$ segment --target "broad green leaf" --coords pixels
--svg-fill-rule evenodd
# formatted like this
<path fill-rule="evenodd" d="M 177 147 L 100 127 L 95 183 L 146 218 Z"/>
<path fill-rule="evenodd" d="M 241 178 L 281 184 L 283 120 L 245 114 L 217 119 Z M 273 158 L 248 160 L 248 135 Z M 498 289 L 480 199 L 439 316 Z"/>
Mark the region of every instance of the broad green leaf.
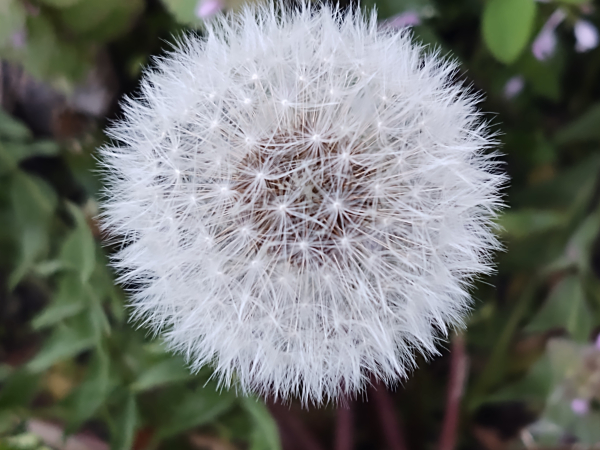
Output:
<path fill-rule="evenodd" d="M 0 383 L 4 381 L 12 372 L 13 374 L 13 368 L 9 365 L 4 363 L 0 363 Z"/>
<path fill-rule="evenodd" d="M 534 233 L 542 232 L 562 226 L 565 222 L 565 216 L 562 212 L 543 210 L 527 210 L 523 210 L 507 211 L 500 216 L 498 222 L 504 233 L 515 238 L 523 238 Z"/>
<path fill-rule="evenodd" d="M 29 140 L 32 136 L 30 130 L 21 122 L 13 117 L 2 109 L 0 107 L 0 139 L 6 139 L 12 141 L 22 141 Z M 0 5 L 7 1 L 5 0 L 0 0 Z M 0 6 L 0 12 L 2 7 Z"/>
<path fill-rule="evenodd" d="M 91 326 L 91 330 L 95 336 L 96 340 L 100 340 L 101 338 L 109 335 L 111 331 L 110 323 L 103 307 L 101 299 L 96 294 L 89 284 L 85 288 L 87 296 L 90 299 L 88 312 L 89 321 Z"/>
<path fill-rule="evenodd" d="M 41 254 L 47 250 L 48 244 L 48 236 L 46 228 L 42 224 L 30 223 L 20 230 L 19 239 L 19 251 L 18 264 L 10 274 L 8 282 L 9 289 L 14 289 L 33 267 L 35 262 Z"/>
<path fill-rule="evenodd" d="M 513 194 L 511 200 L 512 208 L 542 208 L 547 209 L 554 208 L 569 209 L 573 207 L 574 202 L 580 202 L 586 204 L 594 193 L 594 188 L 600 169 L 600 156 L 596 151 L 576 164 L 563 168 L 562 172 L 550 180 L 530 188 L 523 189 Z"/>
<path fill-rule="evenodd" d="M 572 236 L 567 245 L 566 256 L 578 264 L 580 270 L 585 271 L 591 269 L 591 260 L 594 249 L 594 243 L 598 237 L 600 230 L 600 208 L 584 220 L 582 222 Z"/>
<path fill-rule="evenodd" d="M 22 160 L 36 156 L 55 156 L 59 154 L 59 147 L 57 143 L 49 140 L 41 140 L 26 144 L 20 143 L 6 144 L 6 151 L 13 157 L 15 161 L 19 162 Z"/>
<path fill-rule="evenodd" d="M 20 172 L 12 176 L 11 193 L 12 206 L 19 226 L 21 227 L 35 222 L 47 220 L 54 211 L 57 203 L 54 191 L 49 185 L 39 178 Z"/>
<path fill-rule="evenodd" d="M 559 426 L 563 431 L 562 436 L 567 435 L 575 437 L 580 445 L 589 447 L 600 442 L 600 428 L 598 425 L 600 422 L 600 413 L 592 409 L 586 414 L 582 415 L 578 415 L 573 412 L 570 406 L 571 397 L 566 395 L 559 387 L 554 394 L 549 397 L 546 407 L 542 415 L 542 418 Z"/>
<path fill-rule="evenodd" d="M 5 144 L 0 141 L 0 177 L 13 171 L 17 168 L 17 164 Z"/>
<path fill-rule="evenodd" d="M 36 16 L 29 16 L 27 21 L 28 37 L 28 43 L 25 52 L 19 60 L 30 74 L 39 79 L 52 81 L 64 91 L 72 90 L 75 82 L 80 80 L 90 70 L 94 55 L 92 48 L 77 40 L 64 40 L 59 38 L 53 24 L 46 15 L 40 14 Z M 94 1 L 85 1 L 81 3 L 99 3 Z"/>
<path fill-rule="evenodd" d="M 189 370 L 184 364 L 183 360 L 179 358 L 169 358 L 158 363 L 144 370 L 135 382 L 132 384 L 131 389 L 137 392 L 154 388 L 165 384 L 189 380 L 192 376 Z"/>
<path fill-rule="evenodd" d="M 49 6 L 55 7 L 58 8 L 62 8 L 72 6 L 82 1 L 95 1 L 93 0 L 39 0 L 43 3 Z"/>
<path fill-rule="evenodd" d="M 269 411 L 262 401 L 255 398 L 246 396 L 241 398 L 241 403 L 243 407 L 249 414 L 252 417 L 255 427 L 252 437 L 252 443 L 251 450 L 281 450 L 281 446 L 279 434 L 277 426 Z"/>
<path fill-rule="evenodd" d="M 572 337 L 580 341 L 587 340 L 591 331 L 593 326 L 590 312 L 585 297 L 583 288 L 579 277 L 573 275 L 569 275 L 564 278 L 554 287 L 542 308 L 525 329 L 526 331 L 533 332 L 547 331 L 556 328 L 561 328 L 565 329 L 570 333 Z"/>
<path fill-rule="evenodd" d="M 19 162 L 25 159 L 35 156 L 53 156 L 59 154 L 59 149 L 56 143 L 49 141 L 40 141 L 32 143 L 10 142 L 0 142 L 0 175 L 14 171 L 18 166 Z"/>
<path fill-rule="evenodd" d="M 33 329 L 40 329 L 58 323 L 63 320 L 79 313 L 84 309 L 87 303 L 85 297 L 84 286 L 79 277 L 71 273 L 65 273 L 60 279 L 58 283 L 58 288 L 51 302 L 38 316 L 33 319 L 32 323 Z"/>
<path fill-rule="evenodd" d="M 116 417 L 114 430 L 111 439 L 112 443 L 111 448 L 113 450 L 132 450 L 135 435 L 135 431 L 138 423 L 137 401 L 133 392 L 129 392 L 126 397 Z"/>
<path fill-rule="evenodd" d="M 76 271 L 80 274 L 81 280 L 84 284 L 88 281 L 94 269 L 96 260 L 95 253 L 95 241 L 83 214 L 81 210 L 74 204 L 68 202 L 67 206 L 72 216 L 75 220 L 76 226 L 64 243 L 61 250 L 60 259 L 64 266 Z"/>
<path fill-rule="evenodd" d="M 9 45 L 12 34 L 23 28 L 25 21 L 26 13 L 22 3 L 17 0 L 0 0 L 0 48 Z M 0 117 L 0 136 L 2 127 L 1 123 L 2 119 Z"/>
<path fill-rule="evenodd" d="M 0 391 L 0 410 L 7 409 L 12 409 L 20 407 L 26 407 L 38 388 L 38 384 L 39 376 L 24 369 L 20 369 L 12 373 L 12 375 L 4 382 Z"/>
<path fill-rule="evenodd" d="M 559 54 L 547 61 L 539 61 L 531 54 L 526 54 L 515 62 L 514 68 L 516 72 L 521 73 L 535 94 L 539 95 L 554 101 L 559 101 L 561 97 L 563 87 L 561 83 L 565 66 L 563 59 Z"/>
<path fill-rule="evenodd" d="M 568 339 L 560 338 L 554 338 L 549 341 L 547 345 L 547 353 L 551 366 L 551 372 L 553 376 L 553 384 L 558 385 L 568 377 L 581 365 L 584 345 Z"/>
<path fill-rule="evenodd" d="M 536 7 L 534 0 L 489 0 L 486 4 L 483 14 L 482 25 L 483 37 L 492 54 L 499 60 L 507 64 L 514 62 L 522 52 L 529 40 L 535 19 Z"/>
<path fill-rule="evenodd" d="M 579 443 L 590 446 L 597 445 L 600 441 L 600 413 L 597 411 L 589 411 L 591 412 L 582 417 L 578 416 L 573 417 L 573 423 L 572 428 L 568 430 L 573 435 L 577 437 Z"/>
<path fill-rule="evenodd" d="M 101 346 L 94 354 L 94 358 L 89 367 L 85 379 L 79 387 L 65 401 L 65 406 L 70 416 L 70 430 L 73 431 L 81 424 L 93 416 L 101 405 L 105 402 L 109 394 L 111 385 L 111 381 L 109 372 L 110 364 L 109 356 Z"/>
<path fill-rule="evenodd" d="M 59 16 L 61 20 L 70 31 L 80 35 L 85 36 L 90 30 L 94 30 L 100 27 L 111 15 L 114 11 L 124 7 L 121 3 L 129 3 L 118 0 L 104 0 L 102 1 L 85 1 L 79 2 L 71 7 L 61 10 Z M 137 1 L 130 2 L 136 5 Z"/>
<path fill-rule="evenodd" d="M 555 142 L 559 145 L 570 144 L 570 143 L 590 141 L 600 141 L 600 104 L 596 104 L 592 106 L 582 115 L 556 133 L 555 137 Z"/>
<path fill-rule="evenodd" d="M 114 0 L 104 0 L 102 1 L 86 1 L 80 2 L 69 8 L 64 8 L 60 13 L 60 19 L 65 26 L 80 37 L 86 40 L 98 42 L 104 42 L 109 41 L 118 37 L 124 33 L 134 25 L 135 17 L 143 11 L 145 4 L 143 0 L 130 0 L 126 1 Z"/>
<path fill-rule="evenodd" d="M 502 388 L 493 394 L 485 398 L 484 402 L 523 401 L 536 403 L 538 405 L 543 405 L 553 386 L 553 376 L 551 360 L 548 356 L 544 355 L 532 366 L 524 377 L 516 382 L 508 385 Z"/>
<path fill-rule="evenodd" d="M 221 393 L 216 388 L 215 383 L 208 383 L 206 386 L 198 389 L 196 391 L 185 396 L 181 402 L 174 406 L 173 410 L 169 412 L 165 421 L 157 430 L 158 437 L 164 438 L 175 435 L 181 432 L 212 421 L 231 408 L 234 403 L 235 398 L 232 393 L 225 391 Z"/>
<path fill-rule="evenodd" d="M 195 10 L 200 0 L 162 0 L 167 9 L 179 23 L 187 25 L 196 25 L 200 22 L 196 15 Z"/>
<path fill-rule="evenodd" d="M 10 193 L 17 231 L 19 235 L 19 254 L 17 265 L 9 277 L 9 287 L 14 288 L 33 266 L 36 261 L 48 248 L 48 234 L 49 220 L 55 208 L 56 200 L 53 189 L 40 179 L 17 171 L 12 177 L 12 182 L 10 188 Z"/>
<path fill-rule="evenodd" d="M 51 336 L 47 339 L 39 352 L 26 366 L 33 372 L 40 372 L 47 369 L 57 362 L 77 355 L 83 351 L 93 347 L 96 341 L 94 336 L 90 334 L 89 325 L 85 322 L 81 320 L 69 325 L 63 323 L 55 328 Z"/>

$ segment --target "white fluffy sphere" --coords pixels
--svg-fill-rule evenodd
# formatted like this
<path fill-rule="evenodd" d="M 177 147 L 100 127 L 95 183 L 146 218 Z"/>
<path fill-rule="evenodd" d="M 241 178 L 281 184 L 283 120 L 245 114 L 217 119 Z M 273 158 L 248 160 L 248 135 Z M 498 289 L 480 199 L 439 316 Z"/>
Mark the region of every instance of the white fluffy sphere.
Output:
<path fill-rule="evenodd" d="M 455 81 L 457 66 L 414 44 L 406 33 L 378 28 L 376 18 L 322 8 L 277 9 L 271 5 L 247 7 L 240 15 L 217 18 L 208 28 L 205 38 L 186 37 L 178 48 L 145 73 L 138 98 L 126 100 L 124 118 L 108 130 L 115 143 L 100 150 L 108 180 L 102 225 L 124 243 L 114 261 L 130 291 L 134 315 L 163 336 L 171 348 L 184 354 L 194 370 L 211 363 L 222 383 L 278 397 L 300 396 L 304 402 L 318 403 L 361 390 L 372 374 L 390 383 L 404 376 L 414 365 L 414 352 L 435 353 L 436 340 L 450 327 L 460 325 L 470 303 L 468 288 L 475 275 L 490 272 L 490 253 L 497 245 L 490 224 L 501 202 L 498 190 L 504 179 L 488 149 L 495 145 L 480 118 L 474 95 Z"/>

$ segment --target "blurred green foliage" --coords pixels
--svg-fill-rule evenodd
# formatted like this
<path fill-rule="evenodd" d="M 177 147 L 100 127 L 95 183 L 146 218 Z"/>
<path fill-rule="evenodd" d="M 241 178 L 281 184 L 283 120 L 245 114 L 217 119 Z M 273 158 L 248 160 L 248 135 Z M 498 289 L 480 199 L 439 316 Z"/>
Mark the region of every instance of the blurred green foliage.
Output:
<path fill-rule="evenodd" d="M 474 310 L 465 336 L 472 365 L 463 403 L 463 424 L 460 446 L 473 446 L 480 412 L 495 405 L 518 403 L 533 412 L 533 419 L 517 425 L 528 429 L 540 445 L 558 445 L 566 441 L 592 443 L 600 441 L 600 398 L 574 388 L 574 376 L 594 351 L 593 341 L 600 329 L 600 48 L 584 53 L 576 52 L 573 24 L 583 18 L 598 25 L 599 15 L 593 4 L 584 0 L 537 2 L 533 0 L 382 0 L 364 6 L 376 6 L 382 19 L 409 11 L 418 13 L 422 23 L 413 28 L 415 38 L 457 57 L 466 73 L 459 75 L 487 94 L 482 109 L 499 113 L 488 118 L 498 131 L 511 183 L 506 193 L 507 208 L 497 223 L 507 251 L 498 256 L 498 274 L 476 285 Z M 123 292 L 116 285 L 94 219 L 100 186 L 95 174 L 94 148 L 103 138 L 93 129 L 66 137 L 40 135 L 6 112 L 0 112 L 0 300 L 0 338 L 3 361 L 0 365 L 0 431 L 14 436 L 1 442 L 0 449 L 43 448 L 21 427 L 29 417 L 59 421 L 67 434 L 91 428 L 115 449 L 187 448 L 190 430 L 198 430 L 245 449 L 280 449 L 277 427 L 264 403 L 217 387 L 208 369 L 191 376 L 180 357 L 167 354 L 160 343 L 128 323 Z M 0 0 L 0 57 L 69 98 L 97 64 L 99 54 L 106 51 L 116 68 L 120 93 L 133 90 L 142 64 L 168 44 L 160 41 L 181 32 L 183 25 L 201 28 L 194 0 L 30 0 Z M 399 394 L 408 429 L 429 435 L 437 431 L 443 407 L 445 375 L 434 364 L 421 366 Z M 535 58 L 530 47 L 546 21 L 560 7 L 566 18 L 557 28 L 554 52 L 544 62 Z M 587 400 L 590 410 L 582 414 L 572 409 L 571 400 Z M 431 438 L 411 437 L 414 448 L 430 448 Z M 10 315 L 9 304 L 28 310 L 21 315 Z M 94 118 L 97 128 L 103 126 L 102 118 Z M 225 3 L 228 8 L 240 7 L 238 3 Z"/>
<path fill-rule="evenodd" d="M 89 203 L 79 207 L 65 198 L 43 179 L 21 169 L 18 164 L 25 159 L 60 157 L 59 147 L 52 142 L 34 139 L 24 125 L 2 112 L 0 116 L 0 155 L 2 166 L 0 211 L 4 220 L 0 243 L 3 255 L 10 257 L 2 261 L 4 269 L 8 269 L 7 287 L 10 291 L 22 283 L 36 283 L 48 294 L 49 302 L 30 322 L 31 328 L 45 336 L 36 355 L 20 367 L 2 366 L 3 386 L 0 398 L 0 430 L 10 428 L 16 418 L 33 413 L 28 403 L 39 390 L 46 390 L 56 401 L 38 411 L 39 416 L 63 420 L 67 432 L 75 431 L 88 420 L 97 418 L 103 421 L 111 438 L 111 449 L 130 449 L 139 427 L 152 427 L 152 441 L 170 441 L 184 431 L 202 425 L 225 430 L 228 439 L 250 442 L 255 449 L 279 449 L 277 432 L 265 406 L 252 398 L 236 397 L 235 392 L 220 389 L 210 378 L 210 370 L 192 376 L 181 358 L 167 354 L 159 342 L 147 339 L 143 332 L 125 324 L 124 295 L 115 285 L 103 251 L 92 233 Z"/>

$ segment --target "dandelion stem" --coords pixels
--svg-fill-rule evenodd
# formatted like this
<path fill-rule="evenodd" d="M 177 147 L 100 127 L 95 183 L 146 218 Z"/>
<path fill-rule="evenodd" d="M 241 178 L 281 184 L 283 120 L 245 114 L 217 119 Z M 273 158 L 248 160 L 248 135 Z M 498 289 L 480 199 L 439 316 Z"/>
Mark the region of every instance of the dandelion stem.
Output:
<path fill-rule="evenodd" d="M 394 405 L 387 389 L 385 385 L 381 382 L 377 382 L 372 385 L 371 391 L 380 420 L 382 430 L 390 450 L 407 450 L 408 448 L 405 441 L 405 437 L 403 432 L 401 423 L 394 409 Z"/>
<path fill-rule="evenodd" d="M 455 447 L 460 415 L 460 405 L 467 373 L 467 369 L 468 361 L 466 353 L 464 339 L 462 335 L 456 334 L 452 340 L 451 352 L 450 371 L 447 390 L 446 407 L 438 449 L 441 450 L 453 450 Z"/>
<path fill-rule="evenodd" d="M 294 448 L 300 448 L 304 450 L 325 450 L 314 435 L 294 413 L 283 405 L 273 402 L 269 402 L 268 406 L 276 421 L 281 429 L 282 434 L 288 435 L 295 444 Z"/>
<path fill-rule="evenodd" d="M 351 399 L 344 404 L 341 404 L 337 409 L 336 413 L 335 450 L 352 450 L 353 446 L 353 412 Z"/>

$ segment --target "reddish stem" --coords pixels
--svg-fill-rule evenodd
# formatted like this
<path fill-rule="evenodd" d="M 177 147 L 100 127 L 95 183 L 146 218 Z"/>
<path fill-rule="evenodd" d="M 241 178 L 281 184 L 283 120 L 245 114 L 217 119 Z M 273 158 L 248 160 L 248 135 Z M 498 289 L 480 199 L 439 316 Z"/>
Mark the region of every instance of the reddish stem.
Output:
<path fill-rule="evenodd" d="M 294 447 L 304 450 L 324 450 L 320 443 L 312 433 L 296 415 L 288 408 L 280 404 L 274 403 L 269 403 L 268 405 L 277 423 L 281 430 L 282 434 L 290 437 L 291 441 L 295 443 Z"/>
<path fill-rule="evenodd" d="M 336 450 L 352 450 L 353 446 L 353 417 L 352 402 L 349 400 L 343 404 L 339 405 L 336 412 L 335 449 Z"/>
<path fill-rule="evenodd" d="M 407 450 L 407 447 L 401 423 L 396 413 L 393 402 L 385 385 L 380 382 L 376 382 L 370 390 L 373 397 L 380 420 L 383 433 L 387 441 L 390 450 Z"/>
<path fill-rule="evenodd" d="M 460 335 L 455 335 L 452 340 L 450 368 L 446 400 L 446 406 L 442 429 L 439 441 L 438 450 L 452 450 L 455 448 L 460 415 L 460 403 L 462 398 L 467 372 L 468 360 L 466 352 L 464 338 Z"/>

